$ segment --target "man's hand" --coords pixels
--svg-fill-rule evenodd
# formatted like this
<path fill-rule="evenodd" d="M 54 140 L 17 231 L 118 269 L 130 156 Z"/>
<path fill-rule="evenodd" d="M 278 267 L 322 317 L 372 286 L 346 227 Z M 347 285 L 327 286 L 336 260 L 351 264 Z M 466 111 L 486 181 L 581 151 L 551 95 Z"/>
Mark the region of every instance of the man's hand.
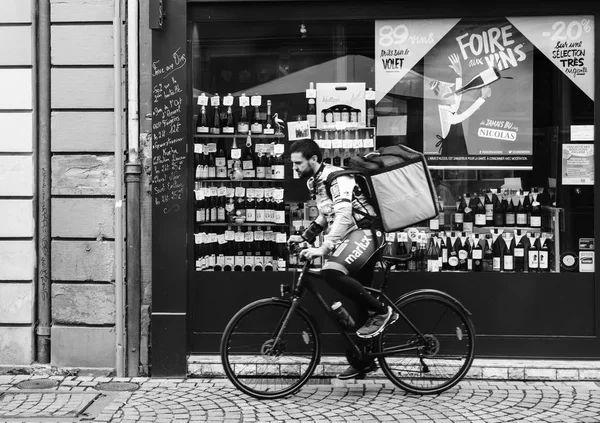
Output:
<path fill-rule="evenodd" d="M 311 260 L 315 258 L 316 257 L 323 257 L 327 255 L 328 251 L 324 246 L 320 246 L 322 247 L 314 248 L 309 248 L 305 249 L 300 252 L 299 257 L 302 259 Z"/>
<path fill-rule="evenodd" d="M 304 240 L 300 235 L 291 235 L 288 239 L 288 245 L 295 244 L 299 244 L 305 241 Z"/>

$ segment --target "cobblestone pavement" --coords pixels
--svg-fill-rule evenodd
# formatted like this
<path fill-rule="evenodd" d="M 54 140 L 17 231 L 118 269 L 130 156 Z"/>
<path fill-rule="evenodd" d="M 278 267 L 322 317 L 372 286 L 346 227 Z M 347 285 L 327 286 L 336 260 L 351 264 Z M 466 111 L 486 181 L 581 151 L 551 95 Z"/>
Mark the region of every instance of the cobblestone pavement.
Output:
<path fill-rule="evenodd" d="M 59 387 L 35 391 L 20 391 L 15 385 L 22 380 L 33 379 L 37 376 L 0 376 L 0 422 L 77 422 L 84 421 L 128 423 L 135 422 L 322 422 L 385 422 L 389 421 L 412 422 L 600 422 L 600 383 L 591 381 L 579 382 L 531 382 L 476 380 L 461 382 L 458 387 L 436 396 L 417 396 L 408 394 L 382 379 L 345 382 L 334 380 L 329 384 L 309 384 L 294 396 L 285 399 L 261 401 L 253 399 L 235 390 L 228 381 L 221 379 L 178 379 L 51 377 L 59 382 Z M 125 382 L 132 381 L 140 384 L 140 388 L 132 392 L 105 392 L 97 389 L 99 383 L 108 381 Z M 82 406 L 81 401 L 86 395 L 90 403 L 87 407 Z"/>

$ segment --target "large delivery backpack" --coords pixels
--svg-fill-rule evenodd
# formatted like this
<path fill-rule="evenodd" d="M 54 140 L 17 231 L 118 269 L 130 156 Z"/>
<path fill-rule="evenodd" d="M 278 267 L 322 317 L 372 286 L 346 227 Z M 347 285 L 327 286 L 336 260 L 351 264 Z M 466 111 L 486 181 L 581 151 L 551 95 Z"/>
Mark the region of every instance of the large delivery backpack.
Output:
<path fill-rule="evenodd" d="M 329 175 L 328 184 L 337 177 L 345 174 L 354 176 L 360 189 L 370 201 L 380 217 L 384 231 L 389 232 L 397 231 L 432 218 L 438 215 L 438 207 L 437 196 L 425 158 L 422 154 L 403 145 L 396 145 L 381 148 L 364 156 L 353 157 L 345 169 Z"/>

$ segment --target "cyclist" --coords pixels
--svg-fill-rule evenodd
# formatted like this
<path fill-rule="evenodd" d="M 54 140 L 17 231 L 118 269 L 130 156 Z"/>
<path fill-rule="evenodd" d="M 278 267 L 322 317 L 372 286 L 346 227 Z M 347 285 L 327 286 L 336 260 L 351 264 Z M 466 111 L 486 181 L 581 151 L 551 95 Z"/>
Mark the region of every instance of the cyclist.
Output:
<path fill-rule="evenodd" d="M 343 169 L 322 162 L 322 153 L 317 143 L 309 139 L 303 139 L 294 142 L 290 147 L 291 159 L 294 171 L 302 178 L 307 180 L 307 186 L 319 209 L 319 215 L 301 235 L 291 235 L 288 243 L 300 243 L 305 241 L 312 244 L 319 233 L 329 228 L 320 247 L 303 249 L 299 256 L 310 260 L 318 256 L 327 258 L 321 270 L 321 276 L 330 287 L 357 303 L 362 316 L 357 319 L 357 323 L 366 322 L 355 333 L 362 338 L 372 338 L 381 333 L 387 325 L 396 321 L 398 316 L 390 307 L 384 304 L 365 290 L 363 284 L 370 286 L 378 252 L 384 244 L 384 235 L 378 227 L 378 216 L 351 175 L 334 175 L 335 172 Z M 377 369 L 375 362 L 371 361 L 358 368 L 351 366 L 336 377 L 340 379 L 348 379 L 360 377 Z"/>

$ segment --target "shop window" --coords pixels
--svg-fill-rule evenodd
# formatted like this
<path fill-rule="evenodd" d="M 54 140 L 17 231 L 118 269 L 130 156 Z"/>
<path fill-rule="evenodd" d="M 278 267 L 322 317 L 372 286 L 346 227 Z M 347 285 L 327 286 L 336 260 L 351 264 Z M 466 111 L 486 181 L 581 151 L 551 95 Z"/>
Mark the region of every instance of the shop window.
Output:
<path fill-rule="evenodd" d="M 398 270 L 540 272 L 594 271 L 593 181 L 594 83 L 594 20 L 592 16 L 557 17 L 514 17 L 417 20 L 397 19 L 370 21 L 279 21 L 194 24 L 192 30 L 195 168 L 196 270 L 285 271 L 296 265 L 286 253 L 285 241 L 289 234 L 303 229 L 317 212 L 303 181 L 294 176 L 287 152 L 291 139 L 310 136 L 324 148 L 324 160 L 342 166 L 351 156 L 400 143 L 426 154 L 442 210 L 438 217 L 389 236 L 388 252 L 413 255 L 414 259 Z M 338 87 L 357 94 L 359 101 L 328 105 L 321 94 Z"/>

